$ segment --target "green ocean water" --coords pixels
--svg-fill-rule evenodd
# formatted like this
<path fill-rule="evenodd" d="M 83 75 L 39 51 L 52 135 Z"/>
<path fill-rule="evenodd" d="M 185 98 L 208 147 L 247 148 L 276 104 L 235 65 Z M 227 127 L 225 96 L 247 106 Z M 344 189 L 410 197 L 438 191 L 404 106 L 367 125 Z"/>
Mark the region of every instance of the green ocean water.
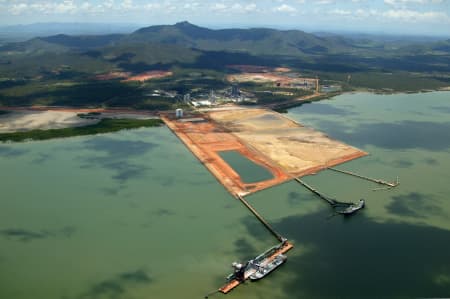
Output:
<path fill-rule="evenodd" d="M 233 260 L 245 260 L 261 252 L 277 242 L 239 202 L 232 198 L 166 127 L 135 130 L 103 135 L 17 144 L 0 144 L 0 299 L 143 298 L 200 298 L 222 284 Z M 373 191 L 379 185 L 329 171 L 303 178 L 322 192 L 345 202 L 366 198 L 366 208 L 352 217 L 333 216 L 330 207 L 293 181 L 252 195 L 247 199 L 281 233 L 295 244 L 286 264 L 266 279 L 255 283 L 247 283 L 225 296 L 231 298 L 390 298 L 450 297 L 450 92 L 434 92 L 419 94 L 377 95 L 365 93 L 345 94 L 332 99 L 291 109 L 288 116 L 304 124 L 318 129 L 335 138 L 369 152 L 369 156 L 346 163 L 338 167 L 373 177 L 394 180 L 399 176 L 401 184 L 396 189 Z"/>

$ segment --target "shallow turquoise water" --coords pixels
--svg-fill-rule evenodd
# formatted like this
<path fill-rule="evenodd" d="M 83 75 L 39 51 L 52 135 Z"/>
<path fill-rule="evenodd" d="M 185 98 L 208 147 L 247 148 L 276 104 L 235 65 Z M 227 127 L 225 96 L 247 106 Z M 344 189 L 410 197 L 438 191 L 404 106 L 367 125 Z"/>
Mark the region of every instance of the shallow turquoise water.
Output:
<path fill-rule="evenodd" d="M 201 298 L 209 291 L 219 286 L 229 271 L 231 261 L 255 256 L 276 242 L 240 203 L 231 197 L 166 127 L 121 132 L 112 134 L 19 144 L 0 145 L 0 298 L 28 299 L 117 298 Z M 374 177 L 393 180 L 399 175 L 401 186 L 388 191 L 371 191 L 379 185 L 329 171 L 306 177 L 306 181 L 323 192 L 344 201 L 365 198 L 368 207 L 352 218 L 330 217 L 331 211 L 326 203 L 316 198 L 297 183 L 291 182 L 251 195 L 248 199 L 281 233 L 294 242 L 296 247 L 290 252 L 288 262 L 267 279 L 239 287 L 226 297 L 233 298 L 398 298 L 450 296 L 450 191 L 450 92 L 436 92 L 410 95 L 345 94 L 330 100 L 291 109 L 288 116 L 369 152 L 370 156 L 344 164 L 339 167 Z"/>

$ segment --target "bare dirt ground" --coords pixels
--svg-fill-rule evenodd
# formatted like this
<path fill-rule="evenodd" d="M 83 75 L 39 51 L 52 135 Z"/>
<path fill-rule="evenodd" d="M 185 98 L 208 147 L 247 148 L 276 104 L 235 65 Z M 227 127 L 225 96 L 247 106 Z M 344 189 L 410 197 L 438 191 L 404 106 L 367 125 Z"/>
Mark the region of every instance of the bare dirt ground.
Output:
<path fill-rule="evenodd" d="M 244 195 L 276 185 L 290 179 L 289 175 L 269 160 L 263 155 L 242 143 L 235 135 L 231 134 L 224 128 L 209 119 L 208 115 L 204 114 L 193 115 L 192 117 L 199 118 L 204 118 L 203 122 L 180 121 L 175 119 L 170 115 L 162 115 L 162 119 L 168 126 L 185 144 L 191 151 L 217 179 L 232 195 Z M 232 168 L 220 157 L 219 152 L 232 150 L 237 151 L 255 163 L 269 170 L 273 174 L 273 179 L 255 183 L 246 183 L 242 181 L 238 173 Z"/>
<path fill-rule="evenodd" d="M 98 80 L 105 80 L 122 79 L 122 82 L 131 82 L 133 81 L 142 82 L 153 79 L 166 77 L 171 75 L 172 77 L 173 73 L 169 71 L 155 70 L 151 71 L 134 75 L 132 73 L 128 72 L 118 72 L 120 71 L 111 72 L 104 74 L 97 75 L 95 78 Z"/>
<path fill-rule="evenodd" d="M 106 80 L 121 79 L 128 78 L 132 75 L 131 74 L 130 72 L 109 72 L 109 73 L 97 75 L 95 78 L 98 80 Z"/>
<path fill-rule="evenodd" d="M 174 75 L 173 74 L 173 73 L 169 71 L 149 71 L 151 72 L 147 72 L 132 76 L 124 80 L 123 81 L 123 82 L 127 82 L 134 81 L 142 82 L 153 79 L 166 77 Z"/>
<path fill-rule="evenodd" d="M 227 69 L 228 68 L 236 70 L 243 72 L 255 73 L 276 72 L 282 73 L 286 72 L 290 72 L 291 70 L 290 68 L 282 67 L 278 67 L 274 68 L 266 66 L 252 65 L 227 65 Z"/>
<path fill-rule="evenodd" d="M 275 70 L 273 71 L 282 73 L 286 72 L 290 72 L 291 70 L 290 68 L 282 67 L 278 67 L 273 69 Z"/>
<path fill-rule="evenodd" d="M 244 72 L 246 73 L 232 74 L 227 76 L 227 80 L 230 82 L 244 82 L 267 83 L 276 83 L 277 86 L 284 87 L 291 87 L 296 85 L 301 86 L 305 84 L 314 86 L 318 80 L 314 78 L 293 77 L 289 77 L 285 75 L 277 73 L 271 72 L 266 72 L 262 73 L 258 72 Z"/>
<path fill-rule="evenodd" d="M 305 127 L 287 118 L 280 114 L 270 110 L 260 109 L 249 109 L 246 111 L 227 111 L 213 112 L 209 113 L 210 118 L 229 130 L 245 144 L 266 156 L 283 170 L 293 176 L 301 176 L 313 173 L 319 170 L 330 167 L 361 156 L 367 155 L 367 153 L 338 141 L 332 139 L 326 135 L 313 129 Z"/>
<path fill-rule="evenodd" d="M 281 183 L 296 177 L 314 173 L 321 170 L 368 154 L 343 143 L 332 139 L 322 133 L 303 126 L 273 111 L 264 109 L 239 109 L 241 110 L 215 111 L 193 115 L 181 120 L 174 119 L 172 115 L 166 114 L 161 117 L 168 126 L 186 145 L 192 152 L 231 194 L 246 195 Z M 264 167 L 272 173 L 273 179 L 250 184 L 243 182 L 237 172 L 233 169 L 220 157 L 219 151 L 237 151 L 255 163 Z M 188 120 L 192 117 L 193 121 Z"/>

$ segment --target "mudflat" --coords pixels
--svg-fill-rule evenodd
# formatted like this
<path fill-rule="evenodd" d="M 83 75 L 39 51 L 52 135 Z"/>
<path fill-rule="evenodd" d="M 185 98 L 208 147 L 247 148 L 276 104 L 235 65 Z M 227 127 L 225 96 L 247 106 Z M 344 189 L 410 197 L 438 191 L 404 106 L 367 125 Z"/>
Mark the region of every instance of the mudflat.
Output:
<path fill-rule="evenodd" d="M 77 112 L 61 111 L 15 111 L 0 117 L 0 133 L 7 133 L 32 130 L 37 129 L 45 130 L 52 129 L 57 129 L 69 127 L 83 126 L 97 123 L 99 119 L 82 119 L 77 116 Z"/>

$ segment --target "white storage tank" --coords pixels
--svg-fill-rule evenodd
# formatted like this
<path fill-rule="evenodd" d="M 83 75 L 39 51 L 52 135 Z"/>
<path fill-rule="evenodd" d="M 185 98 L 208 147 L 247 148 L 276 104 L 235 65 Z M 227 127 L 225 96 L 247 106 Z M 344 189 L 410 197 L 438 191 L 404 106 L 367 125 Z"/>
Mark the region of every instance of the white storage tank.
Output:
<path fill-rule="evenodd" d="M 183 109 L 178 108 L 177 110 L 176 108 L 175 114 L 177 118 L 179 118 L 183 117 Z"/>

